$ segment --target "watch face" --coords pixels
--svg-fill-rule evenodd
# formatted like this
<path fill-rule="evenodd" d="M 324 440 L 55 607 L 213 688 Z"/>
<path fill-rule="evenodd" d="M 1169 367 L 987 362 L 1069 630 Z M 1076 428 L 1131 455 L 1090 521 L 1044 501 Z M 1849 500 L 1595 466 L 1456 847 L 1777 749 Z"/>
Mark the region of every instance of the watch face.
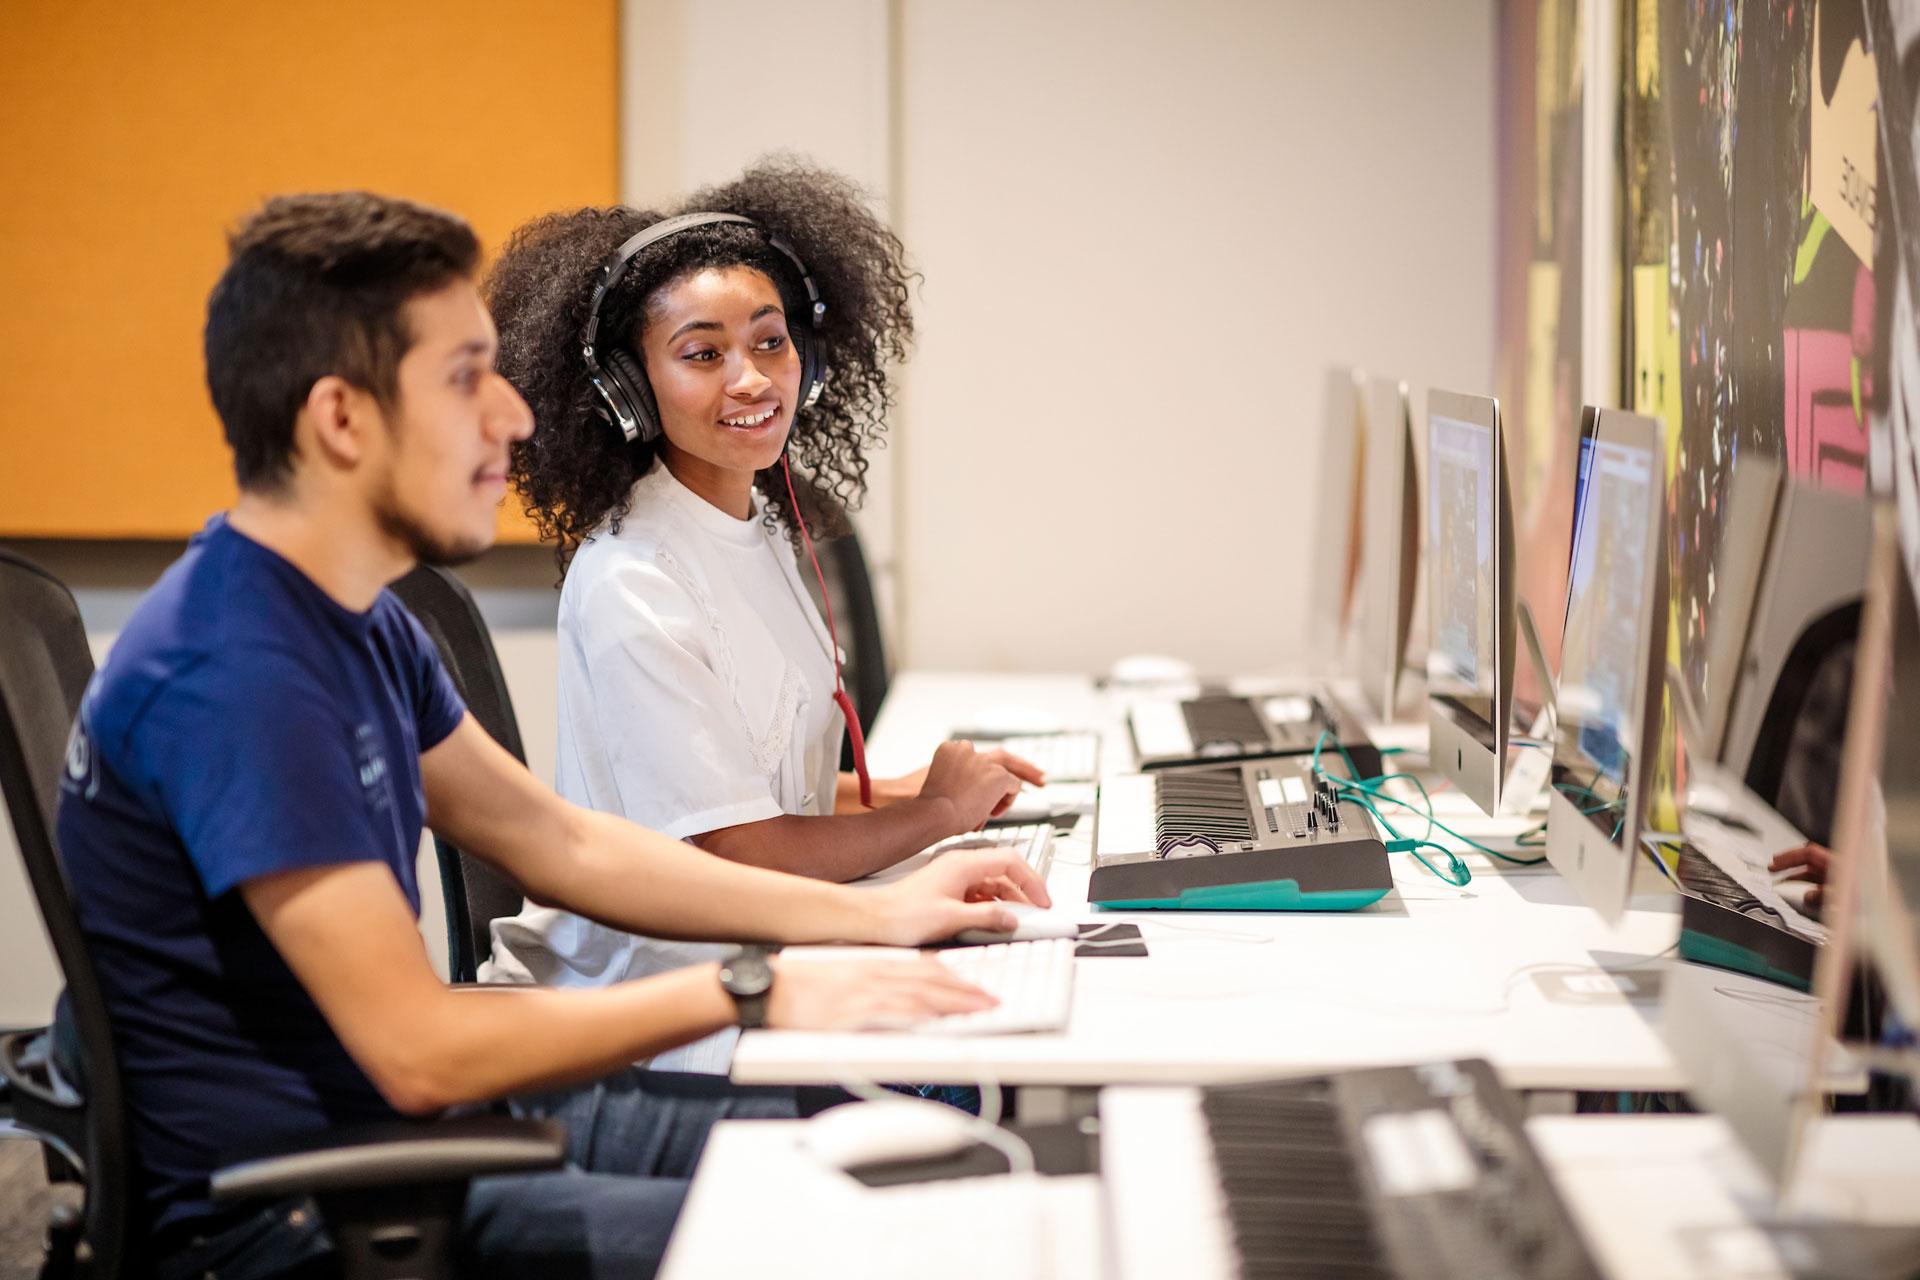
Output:
<path fill-rule="evenodd" d="M 746 952 L 732 958 L 723 967 L 721 975 L 723 987 L 734 996 L 750 997 L 762 995 L 771 987 L 772 969 L 766 957 L 758 952 Z"/>

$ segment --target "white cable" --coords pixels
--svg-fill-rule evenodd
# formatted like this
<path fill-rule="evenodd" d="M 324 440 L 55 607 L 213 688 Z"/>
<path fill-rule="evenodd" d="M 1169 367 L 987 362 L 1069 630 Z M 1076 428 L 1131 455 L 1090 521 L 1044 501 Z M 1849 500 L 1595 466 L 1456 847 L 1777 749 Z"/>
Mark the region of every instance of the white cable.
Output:
<path fill-rule="evenodd" d="M 1012 1177 L 1036 1174 L 1035 1160 L 1030 1143 L 998 1125 L 1003 1095 L 998 1083 L 983 1077 L 977 1084 L 982 1096 L 982 1115 L 966 1116 L 967 1126 L 978 1142 L 992 1147 L 1006 1157 Z M 835 1082 L 847 1092 L 864 1101 L 884 1103 L 897 1100 L 900 1096 L 882 1088 L 873 1081 L 841 1075 Z M 990 1119 L 988 1104 L 989 1096 L 992 1100 Z"/>

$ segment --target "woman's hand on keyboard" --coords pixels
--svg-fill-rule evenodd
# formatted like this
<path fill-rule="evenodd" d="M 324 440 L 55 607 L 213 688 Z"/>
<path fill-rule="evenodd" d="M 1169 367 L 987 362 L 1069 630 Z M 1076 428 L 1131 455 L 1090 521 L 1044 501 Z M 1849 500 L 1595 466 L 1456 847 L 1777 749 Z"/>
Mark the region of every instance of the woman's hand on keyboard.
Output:
<path fill-rule="evenodd" d="M 969 742 L 955 741 L 940 744 L 922 778 L 918 795 L 927 798 L 945 800 L 953 809 L 949 835 L 978 829 L 990 818 L 1004 811 L 1018 794 L 1023 781 L 1039 781 L 1044 777 L 1036 767 L 1001 750 L 977 752 Z"/>
<path fill-rule="evenodd" d="M 779 1029 L 843 1030 L 908 1026 L 934 1017 L 983 1011 L 997 1004 L 993 996 L 957 976 L 947 966 L 928 956 L 907 960 L 840 961 L 812 960 L 785 963 L 777 956 L 770 961 L 776 974 L 769 995 L 768 1024 Z"/>
<path fill-rule="evenodd" d="M 1009 934 L 1016 922 L 1001 902 L 1018 902 L 1043 907 L 1052 905 L 1044 883 L 1016 849 L 999 847 L 954 850 L 938 857 L 927 866 L 885 886 L 862 893 L 875 910 L 875 935 L 869 940 L 895 945 L 914 945 L 947 939 L 966 928 Z"/>

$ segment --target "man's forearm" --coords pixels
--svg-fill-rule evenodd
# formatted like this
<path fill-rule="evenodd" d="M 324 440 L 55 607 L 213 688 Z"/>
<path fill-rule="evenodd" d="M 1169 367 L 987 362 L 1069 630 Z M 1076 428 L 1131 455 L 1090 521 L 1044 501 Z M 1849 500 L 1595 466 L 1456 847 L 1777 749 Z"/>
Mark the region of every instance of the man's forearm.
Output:
<path fill-rule="evenodd" d="M 849 881 L 890 866 L 954 832 L 953 806 L 948 800 L 918 796 L 880 809 L 827 816 L 787 815 L 709 832 L 694 839 L 703 849 L 732 861 L 832 881 Z"/>
<path fill-rule="evenodd" d="M 571 910 L 615 927 L 662 938 L 783 942 L 866 941 L 880 937 L 874 902 L 861 891 L 717 857 L 608 814 L 576 809 L 571 814 L 565 849 L 527 868 L 521 886 L 537 901 Z"/>
<path fill-rule="evenodd" d="M 473 987 L 444 990 L 418 1017 L 409 1032 L 366 1060 L 376 1063 L 376 1083 L 395 1108 L 420 1115 L 450 1106 L 587 1081 L 722 1029 L 735 1021 L 734 1004 L 719 985 L 717 965 L 706 964 L 590 992 L 528 987 Z"/>

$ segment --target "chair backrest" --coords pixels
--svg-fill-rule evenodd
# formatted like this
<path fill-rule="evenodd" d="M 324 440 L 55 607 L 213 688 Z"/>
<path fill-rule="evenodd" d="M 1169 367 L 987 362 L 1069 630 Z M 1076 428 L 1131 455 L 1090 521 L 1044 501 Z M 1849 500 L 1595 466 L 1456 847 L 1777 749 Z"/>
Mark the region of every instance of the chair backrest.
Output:
<path fill-rule="evenodd" d="M 72 594 L 56 577 L 23 557 L 0 548 L 0 784 L 26 873 L 66 983 L 63 1006 L 79 1051 L 84 1097 L 71 1113 L 72 1123 L 49 1123 L 50 1135 L 79 1160 L 86 1182 L 85 1238 L 92 1252 L 94 1275 L 120 1275 L 123 1259 L 134 1256 L 131 1173 L 123 1095 L 107 1007 L 83 936 L 53 837 L 62 770 L 67 767 L 70 732 L 94 666 L 80 614 Z M 27 1120 L 25 1099 L 19 1100 L 21 1120 Z"/>
<path fill-rule="evenodd" d="M 469 591 L 450 570 L 423 564 L 392 584 L 392 590 L 431 636 L 476 720 L 498 742 L 524 764 L 525 753 L 507 685 L 484 621 Z M 435 847 L 441 875 L 449 932 L 449 976 L 456 982 L 474 982 L 478 965 L 491 953 L 490 926 L 494 919 L 519 913 L 525 899 L 517 885 L 490 865 L 435 835 Z"/>
<path fill-rule="evenodd" d="M 861 724 L 862 734 L 870 733 L 891 681 L 876 594 L 861 543 L 849 524 L 847 532 L 819 546 L 822 571 L 833 607 L 840 642 L 847 655 L 843 675 Z M 843 748 L 843 768 L 852 768 L 850 745 Z"/>
<path fill-rule="evenodd" d="M 1856 600 L 1815 620 L 1796 642 L 1772 690 L 1745 777 L 1746 786 L 1816 843 L 1830 844 L 1833 800 L 1838 788 L 1841 748 L 1848 718 L 1853 657 L 1862 608 Z"/>

